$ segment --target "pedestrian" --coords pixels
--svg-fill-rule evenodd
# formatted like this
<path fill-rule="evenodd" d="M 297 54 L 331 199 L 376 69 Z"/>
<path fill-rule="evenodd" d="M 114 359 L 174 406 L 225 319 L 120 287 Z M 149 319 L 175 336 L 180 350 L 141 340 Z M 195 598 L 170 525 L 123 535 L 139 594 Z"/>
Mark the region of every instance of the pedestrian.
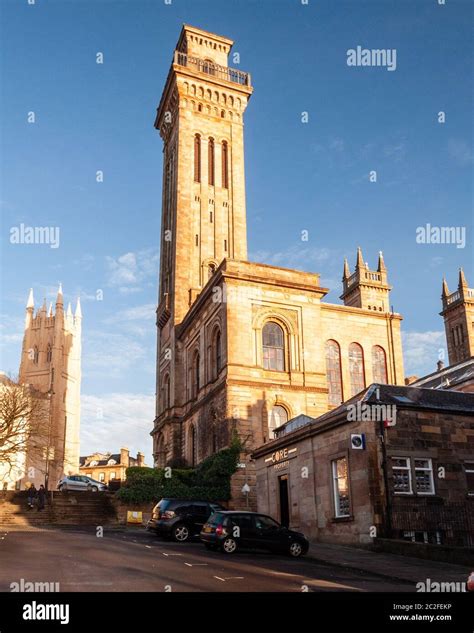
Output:
<path fill-rule="evenodd" d="M 40 485 L 40 487 L 37 494 L 38 504 L 37 510 L 39 511 L 44 509 L 45 505 L 45 489 L 44 485 Z"/>
<path fill-rule="evenodd" d="M 28 490 L 28 503 L 29 509 L 33 509 L 35 500 L 36 494 L 37 492 L 34 484 L 31 484 Z"/>

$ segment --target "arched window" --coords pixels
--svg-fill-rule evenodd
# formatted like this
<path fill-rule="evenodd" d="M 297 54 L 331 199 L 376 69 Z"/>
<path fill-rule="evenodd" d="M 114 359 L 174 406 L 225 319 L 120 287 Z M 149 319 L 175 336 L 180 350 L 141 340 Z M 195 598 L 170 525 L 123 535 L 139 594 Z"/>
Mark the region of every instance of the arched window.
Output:
<path fill-rule="evenodd" d="M 284 333 L 282 328 L 275 322 L 269 322 L 264 325 L 262 332 L 263 352 L 263 365 L 264 369 L 283 371 L 285 370 L 285 354 Z"/>
<path fill-rule="evenodd" d="M 194 356 L 193 363 L 193 394 L 195 398 L 197 396 L 200 388 L 200 356 L 197 351 Z"/>
<path fill-rule="evenodd" d="M 216 269 L 216 265 L 214 263 L 210 263 L 208 267 L 208 278 L 211 278 L 214 273 Z"/>
<path fill-rule="evenodd" d="M 365 383 L 364 360 L 362 347 L 356 343 L 351 343 L 349 347 L 349 367 L 351 390 L 351 397 L 362 391 L 365 387 Z"/>
<path fill-rule="evenodd" d="M 37 346 L 35 346 L 33 350 L 33 360 L 34 364 L 38 364 L 39 360 L 39 350 Z"/>
<path fill-rule="evenodd" d="M 196 134 L 194 138 L 194 182 L 201 182 L 201 138 L 199 134 Z"/>
<path fill-rule="evenodd" d="M 47 362 L 51 362 L 52 358 L 52 349 L 50 344 L 48 344 L 47 349 Z"/>
<path fill-rule="evenodd" d="M 189 457 L 190 465 L 194 467 L 197 463 L 197 435 L 195 426 L 192 424 L 189 431 Z"/>
<path fill-rule="evenodd" d="M 387 378 L 386 355 L 384 349 L 380 346 L 372 346 L 372 362 L 373 382 L 380 384 L 387 384 Z"/>
<path fill-rule="evenodd" d="M 213 61 L 208 59 L 205 59 L 202 63 L 202 72 L 213 75 L 215 74 L 215 67 Z"/>
<path fill-rule="evenodd" d="M 328 340 L 325 345 L 326 367 L 327 386 L 329 390 L 328 397 L 329 404 L 334 405 L 339 405 L 343 401 L 342 380 L 340 347 L 337 342 L 333 340 Z"/>
<path fill-rule="evenodd" d="M 208 167 L 209 185 L 214 186 L 215 182 L 215 150 L 214 139 L 210 137 L 208 144 Z"/>
<path fill-rule="evenodd" d="M 166 374 L 163 381 L 163 393 L 162 391 L 163 399 L 163 410 L 165 410 L 169 408 L 170 404 L 170 378 L 169 374 Z"/>
<path fill-rule="evenodd" d="M 273 439 L 274 430 L 282 425 L 288 421 L 288 412 L 284 407 L 280 405 L 275 405 L 269 413 L 268 425 L 269 435 L 269 439 Z"/>
<path fill-rule="evenodd" d="M 222 144 L 222 187 L 228 189 L 228 144 L 225 140 Z"/>

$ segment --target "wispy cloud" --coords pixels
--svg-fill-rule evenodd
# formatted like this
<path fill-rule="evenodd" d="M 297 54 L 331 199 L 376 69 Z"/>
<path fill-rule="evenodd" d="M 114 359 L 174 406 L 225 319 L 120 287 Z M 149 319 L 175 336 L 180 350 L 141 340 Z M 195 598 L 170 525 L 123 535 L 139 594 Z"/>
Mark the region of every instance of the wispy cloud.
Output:
<path fill-rule="evenodd" d="M 123 447 L 128 447 L 134 457 L 139 450 L 144 453 L 148 465 L 152 465 L 152 440 L 149 434 L 153 427 L 153 423 L 155 407 L 155 398 L 152 394 L 132 393 L 106 393 L 99 396 L 85 394 L 81 395 L 81 454 L 86 455 L 96 451 L 107 451 L 114 452 Z"/>
<path fill-rule="evenodd" d="M 128 252 L 117 257 L 106 256 L 107 280 L 107 284 L 112 287 L 117 287 L 120 292 L 125 294 L 141 291 L 143 282 L 152 277 L 157 278 L 159 262 L 158 252 L 154 249 L 146 249 L 135 252 Z"/>
<path fill-rule="evenodd" d="M 405 375 L 413 375 L 422 376 L 435 371 L 437 361 L 441 358 L 447 359 L 447 353 L 445 347 L 445 331 L 427 331 L 425 332 L 402 332 L 402 340 L 404 352 Z"/>
<path fill-rule="evenodd" d="M 131 335 L 119 332 L 112 332 L 110 327 L 105 331 L 97 330 L 89 331 L 83 346 L 83 376 L 98 376 L 110 378 L 124 377 L 127 372 L 138 368 L 143 372 L 154 372 L 154 352 L 147 343 L 136 340 L 137 331 Z"/>

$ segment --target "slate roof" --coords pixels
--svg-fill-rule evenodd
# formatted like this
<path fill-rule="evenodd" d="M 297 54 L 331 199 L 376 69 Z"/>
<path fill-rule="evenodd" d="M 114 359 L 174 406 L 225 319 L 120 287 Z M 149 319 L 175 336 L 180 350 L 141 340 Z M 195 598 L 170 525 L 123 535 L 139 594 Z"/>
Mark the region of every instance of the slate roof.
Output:
<path fill-rule="evenodd" d="M 451 365 L 439 371 L 434 372 L 413 382 L 410 386 L 414 386 L 432 389 L 444 389 L 448 390 L 461 384 L 470 381 L 474 381 L 474 356 L 467 360 Z"/>

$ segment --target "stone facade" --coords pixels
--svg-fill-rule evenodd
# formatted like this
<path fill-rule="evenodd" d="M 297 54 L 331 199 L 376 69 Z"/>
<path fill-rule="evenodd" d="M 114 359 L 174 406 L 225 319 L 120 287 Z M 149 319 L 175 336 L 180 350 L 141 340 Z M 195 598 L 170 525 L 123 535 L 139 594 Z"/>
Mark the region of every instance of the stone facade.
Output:
<path fill-rule="evenodd" d="M 469 529 L 474 530 L 474 395 L 454 392 L 439 392 L 417 388 L 372 385 L 367 391 L 337 409 L 287 433 L 282 430 L 278 438 L 258 448 L 253 455 L 256 463 L 258 504 L 259 511 L 284 520 L 286 496 L 279 493 L 283 478 L 288 491 L 288 523 L 291 528 L 302 531 L 311 539 L 329 542 L 353 544 L 371 544 L 376 536 L 424 539 L 428 542 L 447 542 L 462 545 L 468 543 Z M 333 462 L 343 457 L 347 462 L 347 516 L 337 517 Z M 396 406 L 396 423 L 392 426 L 386 426 L 374 405 Z M 349 405 L 367 404 L 373 413 L 371 419 L 351 419 Z M 363 435 L 363 448 L 354 448 L 352 435 Z M 459 526 L 451 519 L 446 521 L 445 516 L 459 516 Z M 474 531 L 471 537 L 474 546 Z"/>
<path fill-rule="evenodd" d="M 129 448 L 121 448 L 119 453 L 103 453 L 97 452 L 87 456 L 80 456 L 80 467 L 79 471 L 83 475 L 89 476 L 95 480 L 103 482 L 107 484 L 111 481 L 126 481 L 126 468 L 133 467 L 146 467 L 144 460 L 144 455 L 139 451 L 136 458 L 130 457 Z"/>
<path fill-rule="evenodd" d="M 381 253 L 376 270 L 371 270 L 358 251 L 355 271 L 351 275 L 347 261 L 344 266 L 342 305 L 332 305 L 322 301 L 329 290 L 321 287 L 318 274 L 247 262 L 243 121 L 244 112 L 252 92 L 249 75 L 226 66 L 231 40 L 184 25 L 154 123 L 164 140 L 163 200 L 159 300 L 157 311 L 158 340 L 157 359 L 156 415 L 153 432 L 155 465 L 194 464 L 228 444 L 234 429 L 244 444 L 243 462 L 247 462 L 250 450 L 271 439 L 273 428 L 302 412 L 316 417 L 355 393 L 351 368 L 360 367 L 357 392 L 376 379 L 399 385 L 404 378 L 400 330 L 401 316 L 390 311 L 387 272 Z M 328 340 L 341 366 L 333 372 L 340 384 L 340 392 L 328 398 Z M 251 500 L 255 504 L 254 474 L 250 464 L 235 476 L 234 491 L 246 480 L 252 487 Z M 282 341 L 278 351 L 262 344 L 263 329 L 270 323 Z M 378 374 L 373 373 L 374 349 L 379 355 Z"/>
<path fill-rule="evenodd" d="M 81 373 L 81 331 L 82 315 L 79 299 L 74 316 L 70 305 L 64 310 L 62 289 L 60 285 L 57 296 L 54 314 L 51 304 L 48 310 L 45 302 L 35 315 L 33 294 L 31 290 L 27 304 L 25 326 L 19 377 L 21 383 L 30 385 L 49 399 L 48 421 L 50 432 L 43 460 L 30 463 L 27 456 L 21 487 L 30 482 L 38 486 L 45 483 L 45 474 L 49 475 L 49 488 L 54 489 L 59 479 L 65 474 L 78 473 L 79 463 L 80 395 Z"/>

